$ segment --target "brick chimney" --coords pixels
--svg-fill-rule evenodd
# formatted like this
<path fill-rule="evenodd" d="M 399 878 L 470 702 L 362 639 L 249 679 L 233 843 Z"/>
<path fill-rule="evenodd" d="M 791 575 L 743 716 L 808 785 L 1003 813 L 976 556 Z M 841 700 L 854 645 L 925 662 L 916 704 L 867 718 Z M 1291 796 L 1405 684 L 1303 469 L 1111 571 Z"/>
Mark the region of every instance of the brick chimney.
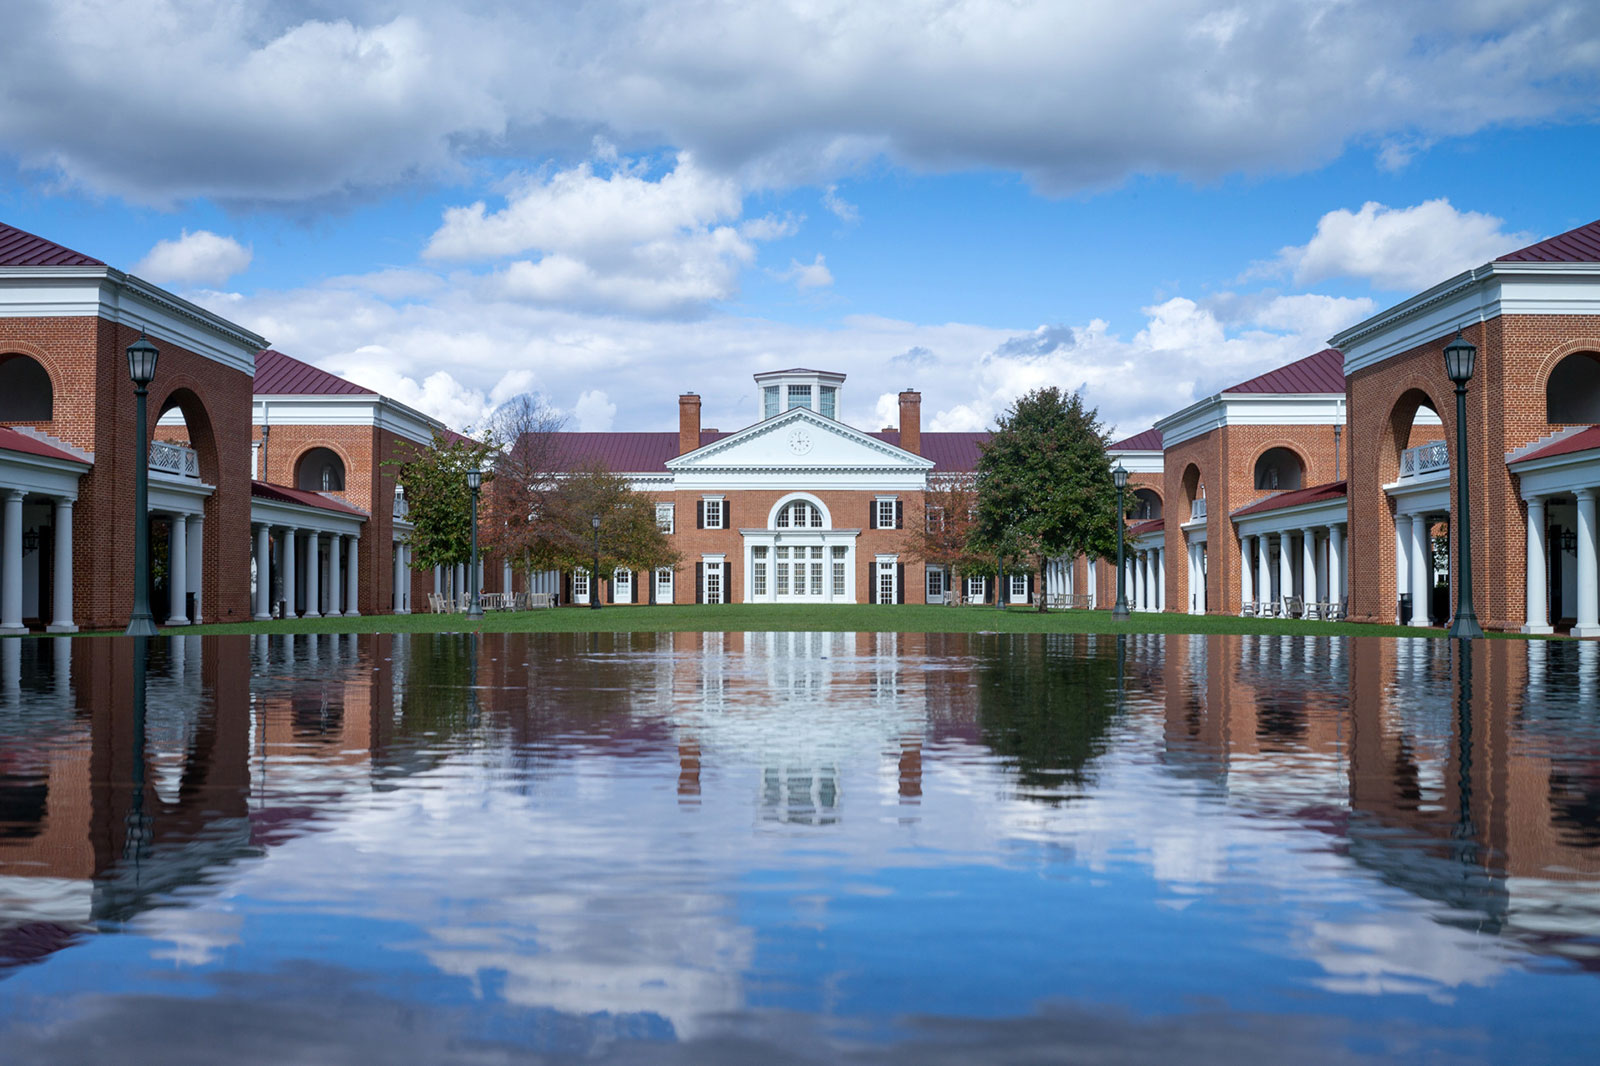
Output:
<path fill-rule="evenodd" d="M 700 447 L 701 421 L 701 398 L 696 394 L 691 392 L 680 395 L 679 402 L 680 425 L 679 438 L 679 455 L 685 454 Z"/>
<path fill-rule="evenodd" d="M 920 392 L 908 389 L 899 393 L 900 429 L 900 447 L 915 454 L 921 455 Z"/>

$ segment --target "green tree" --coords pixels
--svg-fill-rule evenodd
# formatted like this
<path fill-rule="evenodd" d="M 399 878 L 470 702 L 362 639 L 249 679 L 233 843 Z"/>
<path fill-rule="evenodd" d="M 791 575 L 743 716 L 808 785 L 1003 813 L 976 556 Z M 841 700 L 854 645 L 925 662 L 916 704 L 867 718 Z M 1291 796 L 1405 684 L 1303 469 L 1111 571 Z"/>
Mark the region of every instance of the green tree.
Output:
<path fill-rule="evenodd" d="M 430 448 L 416 454 L 398 453 L 384 464 L 397 468 L 397 479 L 404 490 L 413 529 L 404 539 L 413 551 L 413 568 L 420 570 L 469 562 L 471 540 L 471 496 L 466 473 L 474 467 L 485 471 L 484 484 L 492 479 L 490 456 L 495 451 L 492 441 L 476 441 L 458 434 L 445 435 L 436 430 Z"/>
<path fill-rule="evenodd" d="M 536 569 L 587 570 L 594 566 L 595 544 L 593 517 L 599 516 L 599 575 L 608 575 L 617 570 L 649 571 L 676 566 L 680 558 L 657 525 L 654 500 L 632 489 L 627 480 L 598 465 L 571 469 L 560 476 L 555 489 L 544 498 L 545 511 L 534 538 L 523 543 L 524 558 Z"/>
<path fill-rule="evenodd" d="M 975 548 L 1008 563 L 1032 565 L 1042 591 L 1047 560 L 1061 556 L 1107 557 L 1115 552 L 1118 517 L 1106 435 L 1094 409 L 1086 408 L 1080 395 L 1049 387 L 1032 391 L 1017 400 L 997 422 L 997 427 L 982 447 L 977 470 L 977 514 L 972 539 Z M 1046 608 L 1044 596 L 1039 596 L 1039 611 Z"/>

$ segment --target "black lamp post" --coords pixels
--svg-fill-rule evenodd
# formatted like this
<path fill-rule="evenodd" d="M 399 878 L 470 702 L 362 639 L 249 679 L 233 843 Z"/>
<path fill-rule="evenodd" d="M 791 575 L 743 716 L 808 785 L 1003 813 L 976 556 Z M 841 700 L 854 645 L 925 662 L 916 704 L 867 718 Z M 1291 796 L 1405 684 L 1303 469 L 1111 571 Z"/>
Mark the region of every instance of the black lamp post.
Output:
<path fill-rule="evenodd" d="M 1130 616 L 1125 594 L 1124 537 L 1124 499 L 1123 495 L 1128 479 L 1128 473 L 1119 462 L 1112 472 L 1117 494 L 1117 562 L 1116 599 L 1112 613 L 1112 619 L 1125 620 Z"/>
<path fill-rule="evenodd" d="M 134 548 L 135 562 L 133 609 L 125 634 L 132 636 L 154 636 L 159 632 L 151 614 L 149 602 L 149 563 L 147 400 L 147 387 L 154 377 L 159 351 L 141 333 L 140 338 L 126 349 L 130 376 L 135 386 L 136 413 L 135 528 Z"/>
<path fill-rule="evenodd" d="M 481 469 L 474 467 L 467 472 L 467 481 L 471 494 L 471 553 L 469 578 L 470 596 L 470 606 L 466 617 L 471 620 L 481 620 L 484 616 L 481 605 L 479 591 L 481 583 L 479 573 L 478 532 L 478 501 L 483 475 Z"/>
<path fill-rule="evenodd" d="M 1466 421 L 1466 388 L 1475 371 L 1477 346 L 1464 339 L 1459 328 L 1456 337 L 1444 350 L 1446 374 L 1455 385 L 1457 446 L 1456 450 L 1458 549 L 1456 613 L 1447 637 L 1468 639 L 1481 638 L 1484 634 L 1476 618 L 1472 596 L 1470 513 L 1468 502 L 1468 466 Z"/>
<path fill-rule="evenodd" d="M 590 609 L 601 609 L 599 579 L 600 554 L 599 545 L 599 535 L 601 520 L 599 514 L 591 515 L 591 523 L 594 541 L 594 564 L 590 586 Z"/>

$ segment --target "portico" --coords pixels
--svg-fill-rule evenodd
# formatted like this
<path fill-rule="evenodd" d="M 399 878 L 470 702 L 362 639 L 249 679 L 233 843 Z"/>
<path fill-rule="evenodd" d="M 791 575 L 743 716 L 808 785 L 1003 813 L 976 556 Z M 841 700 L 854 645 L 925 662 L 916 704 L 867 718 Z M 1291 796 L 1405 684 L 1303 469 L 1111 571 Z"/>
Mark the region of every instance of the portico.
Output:
<path fill-rule="evenodd" d="M 93 457 L 56 442 L 47 443 L 42 434 L 0 427 L 0 634 L 27 633 L 27 619 L 47 620 L 46 631 L 56 633 L 76 632 L 73 609 L 73 514 L 81 476 L 91 468 Z"/>
<path fill-rule="evenodd" d="M 1521 631 L 1532 634 L 1551 634 L 1557 624 L 1570 620 L 1573 637 L 1600 637 L 1600 558 L 1597 553 L 1600 530 L 1597 526 L 1597 500 L 1600 496 L 1600 426 L 1569 429 L 1506 456 L 1509 469 L 1517 478 L 1526 510 L 1526 621 Z"/>
<path fill-rule="evenodd" d="M 253 482 L 251 516 L 255 579 L 252 611 L 255 619 L 302 616 L 310 618 L 358 615 L 361 532 L 369 516 L 357 508 L 324 494 Z"/>
<path fill-rule="evenodd" d="M 1258 616 L 1343 619 L 1348 589 L 1348 562 L 1345 544 L 1348 525 L 1346 483 L 1342 481 L 1274 495 L 1236 511 L 1232 516 L 1243 564 L 1240 569 L 1241 614 Z"/>

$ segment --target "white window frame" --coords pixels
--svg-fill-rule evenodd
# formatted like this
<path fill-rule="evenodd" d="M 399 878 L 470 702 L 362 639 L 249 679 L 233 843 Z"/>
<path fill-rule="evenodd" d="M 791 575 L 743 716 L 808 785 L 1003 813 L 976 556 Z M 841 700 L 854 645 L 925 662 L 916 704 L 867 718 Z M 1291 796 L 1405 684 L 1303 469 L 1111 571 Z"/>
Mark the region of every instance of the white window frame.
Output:
<path fill-rule="evenodd" d="M 763 418 L 771 418 L 782 412 L 782 388 L 778 385 L 768 385 L 763 387 Z"/>
<path fill-rule="evenodd" d="M 967 575 L 965 588 L 967 602 L 982 602 L 984 595 L 984 588 L 986 577 L 982 575 Z"/>
<path fill-rule="evenodd" d="M 809 384 L 800 385 L 796 384 L 791 384 L 786 387 L 786 405 L 785 410 L 791 410 L 797 408 L 813 409 L 814 405 L 813 397 L 814 393 L 813 386 Z M 803 402 L 795 402 L 803 397 Z"/>
<path fill-rule="evenodd" d="M 875 562 L 873 589 L 873 603 L 881 605 L 894 605 L 898 599 L 898 559 L 893 557 L 878 557 Z M 888 581 L 887 599 L 885 599 L 884 579 Z"/>
<path fill-rule="evenodd" d="M 818 387 L 817 412 L 827 417 L 837 419 L 837 400 L 838 386 L 822 385 Z"/>
<path fill-rule="evenodd" d="M 675 503 L 669 503 L 656 502 L 656 523 L 660 531 L 664 534 L 671 535 L 675 530 Z"/>
<path fill-rule="evenodd" d="M 895 514 L 899 497 L 891 496 L 880 496 L 875 499 L 875 528 L 882 529 L 896 529 Z M 884 519 L 887 508 L 887 523 Z"/>
<path fill-rule="evenodd" d="M 725 556 L 719 556 L 715 558 L 703 558 L 703 603 L 708 604 L 725 604 L 727 600 Z M 712 593 L 713 576 L 716 581 L 716 599 Z"/>
<path fill-rule="evenodd" d="M 841 546 L 833 546 L 830 552 L 831 580 L 830 592 L 833 599 L 843 600 L 848 594 L 848 578 L 849 548 Z"/>
<path fill-rule="evenodd" d="M 768 594 L 769 550 L 767 546 L 760 545 L 752 547 L 751 570 L 751 592 L 752 598 L 766 598 Z"/>
<path fill-rule="evenodd" d="M 725 497 L 721 496 L 704 496 L 702 500 L 702 505 L 705 516 L 704 529 L 725 529 L 725 509 L 724 505 Z M 716 521 L 712 521 L 712 504 L 715 504 Z"/>
<path fill-rule="evenodd" d="M 633 572 L 627 569 L 619 568 L 614 571 L 612 576 L 613 602 L 620 604 L 630 604 L 634 603 L 633 594 Z"/>
<path fill-rule="evenodd" d="M 585 604 L 590 603 L 590 595 L 591 585 L 588 572 L 585 568 L 575 568 L 572 584 L 573 602 Z"/>
<path fill-rule="evenodd" d="M 1014 604 L 1025 603 L 1027 598 L 1027 586 L 1029 574 L 1025 573 L 1010 573 L 1008 577 L 1008 603 Z"/>
<path fill-rule="evenodd" d="M 674 599 L 674 570 L 669 567 L 656 569 L 654 577 L 657 603 L 672 603 Z"/>
<path fill-rule="evenodd" d="M 949 592 L 946 572 L 944 567 L 930 565 L 925 568 L 925 599 L 929 602 L 943 602 Z M 936 581 L 939 587 L 936 592 L 933 587 Z"/>

